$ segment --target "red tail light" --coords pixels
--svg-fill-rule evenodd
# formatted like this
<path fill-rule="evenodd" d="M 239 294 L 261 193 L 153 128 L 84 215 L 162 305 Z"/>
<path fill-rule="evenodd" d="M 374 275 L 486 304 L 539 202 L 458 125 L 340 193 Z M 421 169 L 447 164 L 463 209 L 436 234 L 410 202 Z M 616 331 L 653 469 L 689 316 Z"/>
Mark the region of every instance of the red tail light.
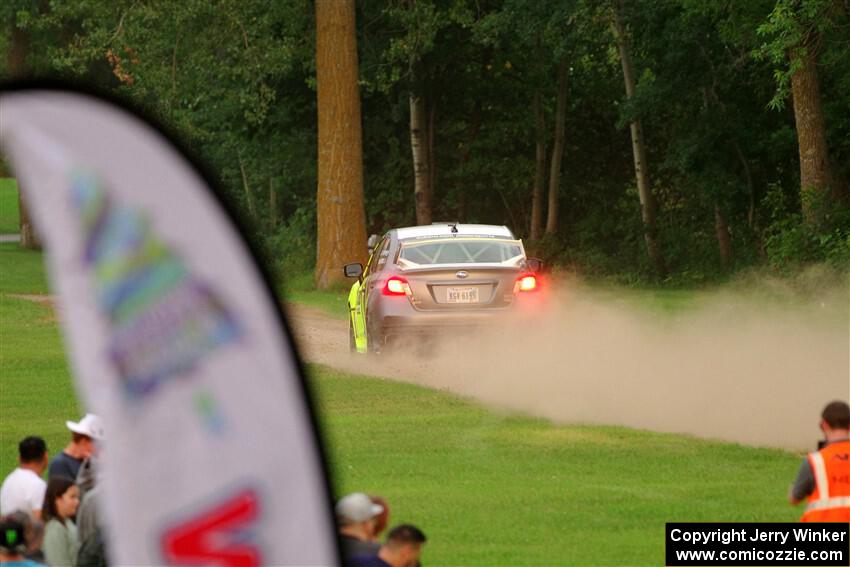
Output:
<path fill-rule="evenodd" d="M 536 275 L 530 274 L 526 274 L 519 277 L 515 285 L 515 292 L 524 292 L 537 291 L 539 287 Z"/>
<path fill-rule="evenodd" d="M 410 295 L 410 289 L 407 280 L 398 276 L 391 276 L 386 282 L 383 288 L 382 293 L 385 295 Z"/>

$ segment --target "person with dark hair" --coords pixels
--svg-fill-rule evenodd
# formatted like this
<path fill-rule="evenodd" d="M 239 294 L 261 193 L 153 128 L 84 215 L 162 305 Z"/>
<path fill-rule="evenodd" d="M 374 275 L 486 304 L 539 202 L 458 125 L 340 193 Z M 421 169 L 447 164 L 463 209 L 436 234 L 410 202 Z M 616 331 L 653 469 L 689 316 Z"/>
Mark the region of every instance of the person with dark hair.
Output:
<path fill-rule="evenodd" d="M 21 522 L 14 518 L 8 517 L 0 517 L 0 565 L 7 567 L 37 567 L 39 564 L 25 558 L 24 555 L 27 549 L 27 541 L 25 531 L 25 527 Z"/>
<path fill-rule="evenodd" d="M 819 426 L 825 437 L 818 451 L 808 454 L 801 465 L 796 479 L 790 490 L 789 500 L 792 505 L 796 505 L 808 498 L 808 504 L 800 521 L 807 522 L 850 522 L 850 405 L 843 401 L 833 401 L 824 408 Z"/>
<path fill-rule="evenodd" d="M 0 488 L 0 514 L 7 515 L 19 510 L 31 515 L 36 518 L 40 518 L 46 486 L 42 476 L 47 467 L 48 459 L 47 447 L 45 441 L 39 437 L 30 436 L 19 442 L 19 466 L 7 476 Z"/>
<path fill-rule="evenodd" d="M 418 567 L 423 545 L 426 543 L 427 539 L 424 533 L 415 526 L 408 524 L 402 524 L 394 528 L 388 533 L 386 542 L 382 545 L 376 555 L 362 555 L 350 559 L 347 565 L 351 567 Z"/>
<path fill-rule="evenodd" d="M 72 480 L 62 476 L 55 476 L 48 480 L 42 517 L 45 522 L 45 532 L 43 549 L 46 561 L 50 567 L 75 567 L 77 562 L 79 543 L 77 530 L 72 518 L 75 514 L 79 505 L 79 493 L 78 488 Z"/>
<path fill-rule="evenodd" d="M 103 440 L 104 434 L 100 418 L 93 414 L 86 414 L 79 422 L 67 421 L 66 425 L 72 433 L 72 439 L 62 452 L 57 455 L 50 464 L 49 468 L 48 477 L 62 476 L 75 481 L 84 460 L 90 457 L 95 451 L 95 442 Z"/>

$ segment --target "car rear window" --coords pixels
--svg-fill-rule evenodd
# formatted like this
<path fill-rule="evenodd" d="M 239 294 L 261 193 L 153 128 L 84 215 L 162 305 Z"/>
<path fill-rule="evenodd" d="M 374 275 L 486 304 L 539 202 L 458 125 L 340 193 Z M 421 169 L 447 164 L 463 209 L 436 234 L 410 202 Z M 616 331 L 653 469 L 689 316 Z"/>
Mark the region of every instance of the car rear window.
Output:
<path fill-rule="evenodd" d="M 450 264 L 467 263 L 502 263 L 521 258 L 523 254 L 521 246 L 518 242 L 479 239 L 475 240 L 464 240 L 454 238 L 436 241 L 412 242 L 403 243 L 398 257 L 404 264 L 415 265 Z"/>

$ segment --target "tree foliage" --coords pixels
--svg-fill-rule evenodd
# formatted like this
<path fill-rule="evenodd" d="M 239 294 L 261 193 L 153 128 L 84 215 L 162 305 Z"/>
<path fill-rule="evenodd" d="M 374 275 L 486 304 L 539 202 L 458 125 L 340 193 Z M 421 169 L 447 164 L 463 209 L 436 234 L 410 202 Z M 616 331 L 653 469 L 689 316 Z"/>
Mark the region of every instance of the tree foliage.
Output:
<path fill-rule="evenodd" d="M 814 260 L 847 263 L 850 229 L 846 206 L 827 195 L 820 204 L 825 222 L 813 227 L 804 220 L 796 122 L 788 101 L 792 77 L 805 50 L 817 49 L 825 140 L 837 179 L 850 179 L 850 13 L 845 2 L 833 0 L 754 0 L 746 2 L 685 0 L 623 2 L 622 21 L 629 33 L 635 80 L 634 97 L 625 97 L 619 56 L 605 3 L 579 0 L 386 0 L 356 3 L 362 109 L 365 209 L 369 233 L 415 222 L 410 125 L 410 94 L 425 97 L 432 151 L 433 220 L 504 223 L 526 238 L 531 232 L 532 195 L 538 166 L 539 119 L 543 120 L 547 160 L 551 160 L 560 62 L 568 60 L 564 154 L 557 194 L 559 214 L 557 233 L 529 245 L 538 255 L 585 273 L 635 281 L 651 278 L 628 130 L 637 118 L 642 125 L 652 185 L 658 204 L 656 231 L 673 283 L 699 283 L 741 267 L 764 263 L 783 269 Z M 311 266 L 315 252 L 315 200 L 317 152 L 314 11 L 310 1 L 271 2 L 252 0 L 184 1 L 86 0 L 64 3 L 17 0 L 5 3 L 0 14 L 30 34 L 29 67 L 38 74 L 68 75 L 123 94 L 161 119 L 218 172 L 230 198 L 281 262 Z M 0 40 L 4 62 L 11 43 L 11 23 Z M 724 258 L 721 234 L 727 234 L 732 257 Z"/>

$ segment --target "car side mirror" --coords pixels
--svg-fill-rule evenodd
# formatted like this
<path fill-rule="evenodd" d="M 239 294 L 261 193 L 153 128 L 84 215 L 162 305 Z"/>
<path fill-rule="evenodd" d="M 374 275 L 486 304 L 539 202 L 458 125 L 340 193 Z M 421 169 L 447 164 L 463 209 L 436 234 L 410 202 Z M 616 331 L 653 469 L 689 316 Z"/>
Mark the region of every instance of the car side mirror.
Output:
<path fill-rule="evenodd" d="M 345 277 L 355 277 L 359 278 L 363 273 L 363 265 L 359 263 L 353 263 L 344 265 L 344 273 Z"/>
<path fill-rule="evenodd" d="M 537 258 L 527 258 L 526 262 L 528 270 L 533 273 L 537 273 L 542 271 L 543 267 L 543 261 Z"/>
<path fill-rule="evenodd" d="M 379 237 L 377 234 L 373 234 L 368 238 L 367 243 L 367 247 L 370 252 L 375 248 L 379 241 Z"/>

